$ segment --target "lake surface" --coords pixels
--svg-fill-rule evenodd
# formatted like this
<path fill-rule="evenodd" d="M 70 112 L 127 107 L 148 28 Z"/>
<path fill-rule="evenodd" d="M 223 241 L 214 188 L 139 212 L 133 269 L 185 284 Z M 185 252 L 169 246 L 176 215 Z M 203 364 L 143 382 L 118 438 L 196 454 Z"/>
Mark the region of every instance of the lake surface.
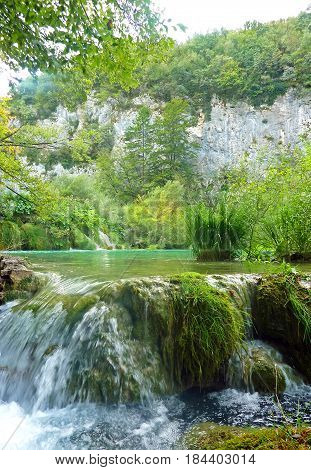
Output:
<path fill-rule="evenodd" d="M 103 281 L 134 277 L 176 274 L 189 271 L 194 271 L 203 274 L 266 273 L 272 269 L 273 265 L 266 263 L 234 262 L 196 262 L 190 250 L 112 250 L 84 251 L 72 250 L 65 251 L 10 252 L 29 260 L 36 271 L 59 273 L 68 278 L 78 277 L 82 279 L 89 278 L 93 280 Z M 299 269 L 305 272 L 311 272 L 311 263 L 299 264 Z"/>

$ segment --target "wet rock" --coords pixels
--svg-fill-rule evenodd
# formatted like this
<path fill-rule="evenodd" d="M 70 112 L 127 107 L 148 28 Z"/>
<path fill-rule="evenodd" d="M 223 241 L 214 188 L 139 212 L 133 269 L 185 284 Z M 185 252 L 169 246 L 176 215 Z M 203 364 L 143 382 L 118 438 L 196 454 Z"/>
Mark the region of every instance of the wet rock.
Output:
<path fill-rule="evenodd" d="M 311 381 L 311 292 L 307 279 L 295 274 L 284 275 L 284 274 L 277 275 L 263 276 L 258 283 L 252 309 L 252 316 L 254 325 L 254 329 L 258 338 L 274 343 L 284 355 L 290 365 L 294 367 L 309 381 Z"/>
<path fill-rule="evenodd" d="M 251 382 L 253 386 L 254 391 L 262 393 L 272 393 L 276 394 L 283 393 L 286 387 L 285 377 L 281 369 L 263 349 L 257 348 L 252 351 L 252 355 L 249 361 L 250 372 Z"/>
<path fill-rule="evenodd" d="M 42 281 L 39 276 L 34 273 L 23 259 L 9 256 L 0 256 L 0 304 L 12 298 L 23 297 L 28 294 L 35 293 L 41 285 Z"/>

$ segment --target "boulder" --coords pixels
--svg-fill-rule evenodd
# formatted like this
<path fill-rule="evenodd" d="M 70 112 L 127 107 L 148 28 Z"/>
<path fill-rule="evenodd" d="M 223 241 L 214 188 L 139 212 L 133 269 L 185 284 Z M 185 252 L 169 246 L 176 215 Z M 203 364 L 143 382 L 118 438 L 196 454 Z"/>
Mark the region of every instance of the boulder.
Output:
<path fill-rule="evenodd" d="M 37 291 L 41 283 L 39 276 L 34 273 L 23 259 L 9 256 L 0 256 L 0 303 L 18 296 L 24 296 L 28 293 L 33 293 Z"/>
<path fill-rule="evenodd" d="M 252 317 L 254 326 L 254 330 L 258 338 L 276 345 L 283 354 L 288 363 L 295 368 L 310 382 L 311 376 L 311 291 L 307 282 L 300 275 L 290 274 L 287 275 L 281 274 L 277 275 L 263 276 L 258 282 L 252 309 Z"/>

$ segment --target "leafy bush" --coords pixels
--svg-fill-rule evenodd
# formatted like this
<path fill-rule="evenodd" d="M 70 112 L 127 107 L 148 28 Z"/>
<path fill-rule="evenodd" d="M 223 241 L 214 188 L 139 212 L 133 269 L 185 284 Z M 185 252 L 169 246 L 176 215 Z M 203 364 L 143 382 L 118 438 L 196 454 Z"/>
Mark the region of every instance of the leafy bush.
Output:
<path fill-rule="evenodd" d="M 47 229 L 42 226 L 29 223 L 25 223 L 27 224 L 22 225 L 21 229 L 22 237 L 22 244 L 24 249 L 29 250 L 49 250 L 53 247 L 50 239 L 48 233 Z"/>
<path fill-rule="evenodd" d="M 21 245 L 21 234 L 18 225 L 10 221 L 2 221 L 0 224 L 0 250 L 10 250 L 19 249 Z"/>

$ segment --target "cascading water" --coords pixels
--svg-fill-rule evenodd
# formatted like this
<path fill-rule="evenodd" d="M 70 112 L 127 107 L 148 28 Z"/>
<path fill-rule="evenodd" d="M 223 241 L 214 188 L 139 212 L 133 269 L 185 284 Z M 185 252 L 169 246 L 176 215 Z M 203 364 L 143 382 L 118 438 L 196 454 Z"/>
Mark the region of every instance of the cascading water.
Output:
<path fill-rule="evenodd" d="M 209 420 L 231 424 L 266 423 L 281 419 L 277 409 L 272 420 L 269 410 L 274 409 L 273 398 L 252 393 L 251 388 L 241 391 L 231 389 L 205 394 L 193 392 L 170 396 L 171 385 L 159 354 L 150 338 L 149 295 L 161 296 L 161 284 L 157 284 L 151 294 L 146 286 L 146 295 L 139 325 L 137 318 L 131 318 L 129 311 L 115 296 L 110 299 L 102 291 L 115 288 L 108 283 L 77 279 L 65 279 L 53 274 L 44 288 L 31 299 L 9 302 L 0 308 L 0 446 L 8 448 L 52 449 L 59 448 L 108 448 L 112 449 L 125 448 L 172 448 L 182 433 L 195 422 Z M 257 278 L 253 276 L 208 276 L 208 282 L 218 288 L 227 290 L 246 312 L 250 313 L 252 291 Z M 285 409 L 291 410 L 299 397 L 311 398 L 310 388 L 306 387 L 273 349 L 258 343 L 253 343 L 249 347 L 265 348 L 286 374 L 287 386 L 286 393 L 282 399 Z M 231 387 L 235 384 L 232 378 Z"/>
<path fill-rule="evenodd" d="M 97 284 L 87 285 L 83 282 L 65 281 L 54 277 L 38 295 L 30 300 L 11 302 L 2 307 L 0 322 L 1 337 L 0 342 L 0 401 L 14 400 L 29 410 L 36 410 L 54 407 L 61 407 L 73 402 L 123 402 L 139 400 L 143 402 L 150 400 L 153 391 L 165 393 L 165 383 L 160 380 L 160 360 L 149 347 L 147 343 L 131 340 L 131 322 L 125 309 L 118 305 L 108 305 L 95 294 Z M 147 323 L 147 309 L 145 313 Z"/>

